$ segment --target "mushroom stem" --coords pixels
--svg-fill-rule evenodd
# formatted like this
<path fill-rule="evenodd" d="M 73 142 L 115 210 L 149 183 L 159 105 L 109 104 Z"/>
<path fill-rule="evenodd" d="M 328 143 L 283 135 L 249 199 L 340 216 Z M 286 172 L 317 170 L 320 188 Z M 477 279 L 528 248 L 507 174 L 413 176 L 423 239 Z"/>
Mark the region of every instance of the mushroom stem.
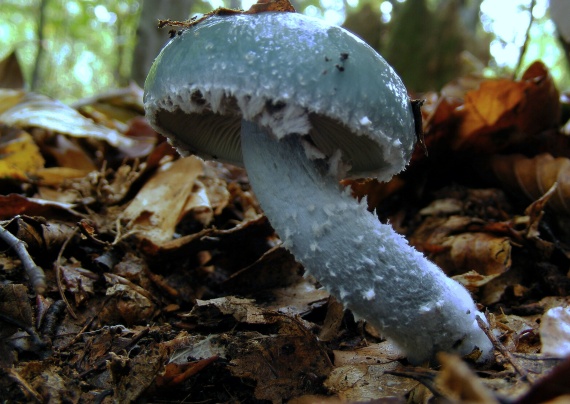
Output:
<path fill-rule="evenodd" d="M 308 153 L 305 141 L 299 135 L 288 135 L 278 140 L 267 130 L 252 122 L 242 121 L 242 141 L 243 158 L 253 190 L 270 222 L 283 241 L 283 246 L 288 249 L 305 268 L 307 274 L 314 276 L 326 289 L 357 316 L 366 320 L 403 349 L 412 363 L 419 363 L 432 358 L 437 351 L 450 351 L 465 355 L 477 348 L 483 352 L 479 360 L 486 360 L 492 351 L 492 344 L 477 324 L 476 316 L 481 316 L 467 290 L 444 274 L 440 269 L 412 247 L 388 225 L 380 223 L 375 216 L 366 210 L 366 204 L 354 200 L 347 190 L 342 190 L 337 181 L 329 172 L 328 163 L 323 159 L 314 159 L 315 153 Z"/>

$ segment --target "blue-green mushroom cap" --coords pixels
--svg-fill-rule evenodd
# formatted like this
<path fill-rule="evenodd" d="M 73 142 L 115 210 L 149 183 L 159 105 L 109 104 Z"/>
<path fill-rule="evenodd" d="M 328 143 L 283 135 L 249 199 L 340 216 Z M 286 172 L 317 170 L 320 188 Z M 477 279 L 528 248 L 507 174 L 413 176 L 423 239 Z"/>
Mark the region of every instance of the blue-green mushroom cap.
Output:
<path fill-rule="evenodd" d="M 164 47 L 156 59 L 146 80 L 144 99 L 147 118 L 157 131 L 166 135 L 183 154 L 192 153 L 207 158 L 242 165 L 240 134 L 242 119 L 254 122 L 267 129 L 278 139 L 291 134 L 308 135 L 317 153 L 325 157 L 340 156 L 349 177 L 368 176 L 386 180 L 403 169 L 409 160 L 415 143 L 415 126 L 410 101 L 402 81 L 386 61 L 364 42 L 344 29 L 299 13 L 269 13 L 211 16 L 177 35 Z"/>

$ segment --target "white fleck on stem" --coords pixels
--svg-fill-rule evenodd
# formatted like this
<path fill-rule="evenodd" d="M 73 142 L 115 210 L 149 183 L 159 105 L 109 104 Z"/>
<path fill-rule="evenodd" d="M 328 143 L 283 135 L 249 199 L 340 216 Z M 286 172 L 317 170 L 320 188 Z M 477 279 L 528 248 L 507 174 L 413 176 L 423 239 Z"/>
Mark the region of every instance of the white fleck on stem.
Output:
<path fill-rule="evenodd" d="M 482 351 L 482 360 L 487 359 L 492 351 L 492 344 L 477 324 L 476 316 L 481 316 L 468 292 L 459 284 L 446 276 L 438 267 L 409 245 L 405 238 L 395 232 L 391 226 L 382 224 L 366 208 L 365 203 L 360 203 L 350 196 L 328 172 L 326 161 L 308 159 L 301 136 L 289 135 L 279 140 L 254 123 L 242 121 L 242 143 L 243 157 L 252 187 L 268 219 L 283 241 L 284 247 L 291 251 L 309 274 L 313 275 L 326 289 L 357 316 L 366 320 L 403 349 L 412 363 L 419 363 L 429 359 L 438 351 L 449 351 L 467 354 L 477 347 Z"/>

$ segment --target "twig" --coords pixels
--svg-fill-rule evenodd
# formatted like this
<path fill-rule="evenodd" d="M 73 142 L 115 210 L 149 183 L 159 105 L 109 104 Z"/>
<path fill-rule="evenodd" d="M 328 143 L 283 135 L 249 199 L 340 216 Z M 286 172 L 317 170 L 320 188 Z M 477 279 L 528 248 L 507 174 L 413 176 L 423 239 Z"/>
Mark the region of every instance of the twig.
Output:
<path fill-rule="evenodd" d="M 516 77 L 522 65 L 523 60 L 530 40 L 530 31 L 534 21 L 533 9 L 534 9 L 537 0 L 531 0 L 529 8 L 530 15 L 530 19 L 525 35 L 525 40 L 520 52 L 518 61 L 513 73 L 513 78 Z"/>
<path fill-rule="evenodd" d="M 74 319 L 78 318 L 66 297 L 61 278 L 62 276 L 61 259 L 64 251 L 71 240 L 77 233 L 79 229 L 75 228 L 71 235 L 66 239 L 61 248 L 59 252 L 55 263 L 54 263 L 58 288 L 58 290 L 62 299 L 65 303 L 69 313 Z"/>
<path fill-rule="evenodd" d="M 0 239 L 4 241 L 9 247 L 14 249 L 21 261 L 32 287 L 37 294 L 42 295 L 46 289 L 45 274 L 42 268 L 35 264 L 28 252 L 26 243 L 14 236 L 2 226 L 0 226 Z"/>
<path fill-rule="evenodd" d="M 19 385 L 20 385 L 24 392 L 27 396 L 32 397 L 39 403 L 43 403 L 44 401 L 43 397 L 23 378 L 19 374 L 15 369 L 7 368 L 2 368 L 0 371 L 5 372 L 6 376 L 11 379 Z"/>
<path fill-rule="evenodd" d="M 85 322 L 85 324 L 82 329 L 78 332 L 72 340 L 62 347 L 58 348 L 60 352 L 65 350 L 67 349 L 78 341 L 81 337 L 81 336 L 85 334 L 86 330 L 90 327 L 94 320 L 98 317 L 102 310 L 110 299 L 111 298 L 107 296 L 102 303 L 101 306 L 96 314 L 92 316 L 89 320 Z"/>
<path fill-rule="evenodd" d="M 513 367 L 518 374 L 520 375 L 522 380 L 529 382 L 528 374 L 527 370 L 520 366 L 518 361 L 506 348 L 497 338 L 490 329 L 480 316 L 475 317 L 479 326 L 491 341 L 493 345 L 505 358 Z"/>

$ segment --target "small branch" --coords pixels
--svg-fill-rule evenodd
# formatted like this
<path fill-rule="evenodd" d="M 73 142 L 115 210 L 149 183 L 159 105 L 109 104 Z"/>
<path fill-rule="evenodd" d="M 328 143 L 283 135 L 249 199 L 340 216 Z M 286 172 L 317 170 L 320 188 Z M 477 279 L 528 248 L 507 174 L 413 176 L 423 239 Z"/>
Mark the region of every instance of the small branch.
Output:
<path fill-rule="evenodd" d="M 45 274 L 42 268 L 35 264 L 28 252 L 26 243 L 20 240 L 15 236 L 13 235 L 2 226 L 0 226 L 0 239 L 6 243 L 10 248 L 14 249 L 16 253 L 22 262 L 22 264 L 32 287 L 37 294 L 42 295 L 46 290 Z"/>
<path fill-rule="evenodd" d="M 31 90 L 37 90 L 38 85 L 40 80 L 40 76 L 41 64 L 43 58 L 44 52 L 44 43 L 46 12 L 47 5 L 50 0 L 41 0 L 39 5 L 37 26 L 38 48 L 35 57 L 34 65 L 32 75 L 31 86 Z"/>
<path fill-rule="evenodd" d="M 506 348 L 498 339 L 493 333 L 487 324 L 483 320 L 480 316 L 476 316 L 477 322 L 482 331 L 484 332 L 491 341 L 493 345 L 505 358 L 513 367 L 520 376 L 523 381 L 530 381 L 528 377 L 528 372 L 521 366 L 517 360 Z"/>
<path fill-rule="evenodd" d="M 73 318 L 76 319 L 78 318 L 66 297 L 62 281 L 62 276 L 61 259 L 64 251 L 71 240 L 76 235 L 79 230 L 77 227 L 65 241 L 62 246 L 60 250 L 54 266 L 55 267 L 57 283 L 59 292 L 62 299 L 65 303 L 68 311 Z"/>
<path fill-rule="evenodd" d="M 15 369 L 7 368 L 2 368 L 1 370 L 8 378 L 12 380 L 21 387 L 27 397 L 35 399 L 38 403 L 42 403 L 46 400 L 36 391 L 32 385 L 31 385 L 22 377 L 19 374 Z"/>
<path fill-rule="evenodd" d="M 533 10 L 536 4 L 536 0 L 531 0 L 529 8 L 530 15 L 530 19 L 525 35 L 525 40 L 520 52 L 518 61 L 513 73 L 513 78 L 515 78 L 520 70 L 523 62 L 524 56 L 526 52 L 528 45 L 530 41 L 530 31 L 532 26 L 534 22 Z"/>

